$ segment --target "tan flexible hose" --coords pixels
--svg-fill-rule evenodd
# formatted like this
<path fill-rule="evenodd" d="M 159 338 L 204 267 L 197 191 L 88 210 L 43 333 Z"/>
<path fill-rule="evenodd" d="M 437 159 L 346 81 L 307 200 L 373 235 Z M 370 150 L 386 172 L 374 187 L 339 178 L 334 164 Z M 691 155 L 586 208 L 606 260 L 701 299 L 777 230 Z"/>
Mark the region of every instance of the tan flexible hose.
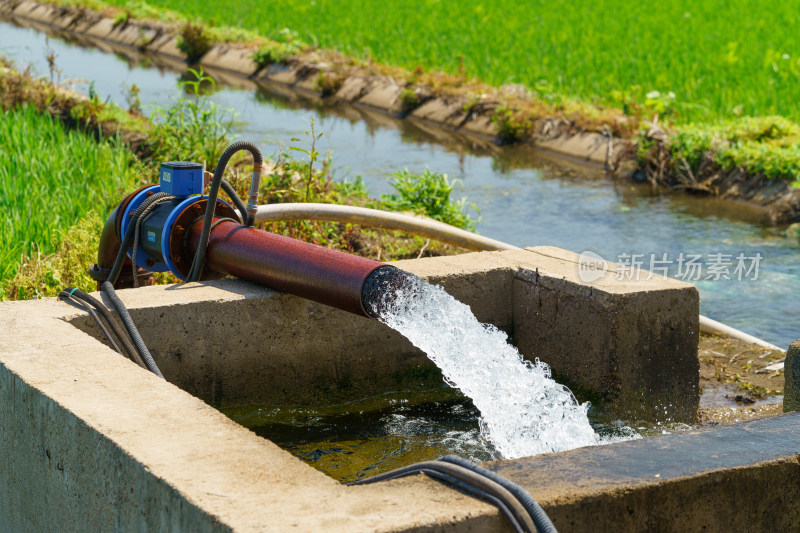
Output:
<path fill-rule="evenodd" d="M 355 224 L 384 229 L 402 231 L 466 249 L 476 251 L 521 250 L 521 248 L 460 229 L 448 224 L 423 217 L 352 206 L 315 203 L 278 203 L 259 206 L 255 216 L 255 223 L 279 221 L 315 220 Z M 700 332 L 721 334 L 773 350 L 786 351 L 777 346 L 704 316 L 699 315 Z"/>
<path fill-rule="evenodd" d="M 506 250 L 517 250 L 517 247 L 463 230 L 442 222 L 423 217 L 359 207 L 332 204 L 310 203 L 278 203 L 259 206 L 255 216 L 255 223 L 282 221 L 315 220 L 356 224 L 377 228 L 402 231 L 466 249 L 477 251 Z"/>

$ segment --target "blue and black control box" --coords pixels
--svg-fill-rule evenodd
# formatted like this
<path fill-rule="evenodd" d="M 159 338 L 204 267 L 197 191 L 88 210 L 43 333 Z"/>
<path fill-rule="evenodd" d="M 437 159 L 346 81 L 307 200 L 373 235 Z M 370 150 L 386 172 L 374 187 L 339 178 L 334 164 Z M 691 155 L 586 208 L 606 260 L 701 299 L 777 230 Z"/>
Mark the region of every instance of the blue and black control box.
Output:
<path fill-rule="evenodd" d="M 197 194 L 202 194 L 204 187 L 204 168 L 202 164 L 194 162 L 182 161 L 163 162 L 160 167 L 160 191 L 168 193 L 178 197 L 186 197 Z"/>

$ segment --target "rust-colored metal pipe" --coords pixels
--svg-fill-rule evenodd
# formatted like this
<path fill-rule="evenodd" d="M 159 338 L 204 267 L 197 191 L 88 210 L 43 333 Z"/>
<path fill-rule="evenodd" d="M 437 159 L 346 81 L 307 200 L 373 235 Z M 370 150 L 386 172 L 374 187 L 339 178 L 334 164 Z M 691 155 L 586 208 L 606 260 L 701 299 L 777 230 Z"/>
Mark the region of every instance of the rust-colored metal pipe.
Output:
<path fill-rule="evenodd" d="M 221 220 L 211 232 L 207 250 L 206 267 L 215 271 L 256 282 L 272 288 L 367 317 L 374 318 L 375 314 L 362 303 L 362 292 L 371 274 L 388 270 L 397 271 L 394 267 L 378 262 L 250 227 L 245 227 L 231 221 Z M 199 220 L 192 225 L 188 253 L 193 257 L 199 243 L 203 220 Z"/>

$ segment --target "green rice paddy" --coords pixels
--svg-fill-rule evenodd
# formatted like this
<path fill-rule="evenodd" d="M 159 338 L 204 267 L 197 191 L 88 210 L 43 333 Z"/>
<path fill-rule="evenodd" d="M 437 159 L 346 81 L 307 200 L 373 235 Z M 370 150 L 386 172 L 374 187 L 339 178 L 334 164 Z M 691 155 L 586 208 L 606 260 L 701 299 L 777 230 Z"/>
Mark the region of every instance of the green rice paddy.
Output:
<path fill-rule="evenodd" d="M 60 246 L 61 232 L 75 224 L 91 210 L 103 213 L 139 180 L 135 156 L 126 147 L 114 142 L 99 142 L 87 134 L 72 130 L 66 130 L 58 120 L 28 107 L 0 113 L 0 211 L 3 215 L 0 219 L 0 293 L 4 283 L 15 274 L 24 256 L 50 253 Z"/>
<path fill-rule="evenodd" d="M 278 39 L 284 27 L 298 32 L 300 38 L 323 47 L 337 49 L 357 57 L 370 55 L 380 62 L 414 69 L 418 66 L 477 77 L 493 85 L 522 83 L 555 102 L 564 97 L 624 107 L 649 103 L 681 122 L 748 116 L 779 115 L 800 120 L 800 7 L 800 0 L 767 3 L 754 0 L 731 0 L 642 2 L 601 0 L 567 2 L 495 0 L 462 0 L 458 2 L 431 0 L 388 3 L 376 0 L 243 0 L 235 3 L 194 0 L 149 0 L 149 4 L 166 8 L 219 25 L 238 27 Z M 109 0 L 113 5 L 133 5 L 125 0 Z"/>

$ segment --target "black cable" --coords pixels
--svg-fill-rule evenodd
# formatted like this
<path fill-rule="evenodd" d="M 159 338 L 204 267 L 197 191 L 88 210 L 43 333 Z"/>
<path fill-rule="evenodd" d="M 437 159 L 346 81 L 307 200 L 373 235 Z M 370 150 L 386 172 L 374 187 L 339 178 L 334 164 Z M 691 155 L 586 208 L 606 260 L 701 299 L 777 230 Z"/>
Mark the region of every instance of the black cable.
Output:
<path fill-rule="evenodd" d="M 244 222 L 248 226 L 252 225 L 253 221 L 249 220 L 249 216 L 246 210 L 246 206 L 237 193 L 227 180 L 223 179 L 221 181 L 221 187 L 233 202 L 236 208 L 241 215 L 242 221 L 235 221 L 238 223 Z"/>
<path fill-rule="evenodd" d="M 439 459 L 442 461 L 458 465 L 471 470 L 497 483 L 505 488 L 510 492 L 519 500 L 526 509 L 534 521 L 538 530 L 542 533 L 557 533 L 556 529 L 544 510 L 526 490 L 517 484 L 491 471 L 481 467 L 459 456 L 453 455 L 447 455 Z"/>
<path fill-rule="evenodd" d="M 423 473 L 440 480 L 469 494 L 497 506 L 517 532 L 528 533 L 558 533 L 544 511 L 524 489 L 510 481 L 457 456 L 447 456 L 434 461 L 422 462 L 351 483 L 348 485 L 360 485 Z"/>
<path fill-rule="evenodd" d="M 104 304 L 87 293 L 79 289 L 74 289 L 70 288 L 66 289 L 71 293 L 73 298 L 78 298 L 90 305 L 99 312 L 109 325 L 112 331 L 121 342 L 127 353 L 127 357 L 143 368 L 147 368 L 138 352 L 127 335 L 120 330 L 119 326 Z"/>
<path fill-rule="evenodd" d="M 151 355 L 139 333 L 123 302 L 119 299 L 113 286 L 108 280 L 102 284 L 101 288 L 107 295 L 112 305 L 120 317 L 123 323 L 146 367 L 155 374 L 163 379 L 163 375 Z"/>
<path fill-rule="evenodd" d="M 201 233 L 200 241 L 191 266 L 187 281 L 196 281 L 200 279 L 204 267 L 207 248 L 213 216 L 215 211 L 216 203 L 224 172 L 231 157 L 240 150 L 248 150 L 252 154 L 254 162 L 254 168 L 260 168 L 263 162 L 263 158 L 259 149 L 254 143 L 247 141 L 237 141 L 232 144 L 223 152 L 215 169 L 214 175 L 209 188 L 208 200 Z M 247 225 L 252 224 L 251 217 L 245 212 L 241 214 Z"/>
<path fill-rule="evenodd" d="M 64 301 L 69 300 L 85 311 L 96 323 L 102 332 L 109 341 L 116 352 L 124 356 L 126 356 L 119 347 L 104 323 L 100 319 L 98 313 L 87 303 L 77 298 L 73 298 L 69 289 L 60 291 L 58 298 Z"/>
<path fill-rule="evenodd" d="M 146 368 L 135 348 L 131 343 L 127 336 L 122 333 L 117 323 L 110 314 L 105 306 L 90 295 L 76 288 L 67 288 L 59 293 L 59 298 L 63 300 L 67 299 L 83 308 L 97 323 L 103 333 L 117 352 L 142 367 Z M 102 317 L 111 329 L 112 335 L 101 321 L 99 317 Z M 114 336 L 120 341 L 120 345 L 115 341 Z"/>

